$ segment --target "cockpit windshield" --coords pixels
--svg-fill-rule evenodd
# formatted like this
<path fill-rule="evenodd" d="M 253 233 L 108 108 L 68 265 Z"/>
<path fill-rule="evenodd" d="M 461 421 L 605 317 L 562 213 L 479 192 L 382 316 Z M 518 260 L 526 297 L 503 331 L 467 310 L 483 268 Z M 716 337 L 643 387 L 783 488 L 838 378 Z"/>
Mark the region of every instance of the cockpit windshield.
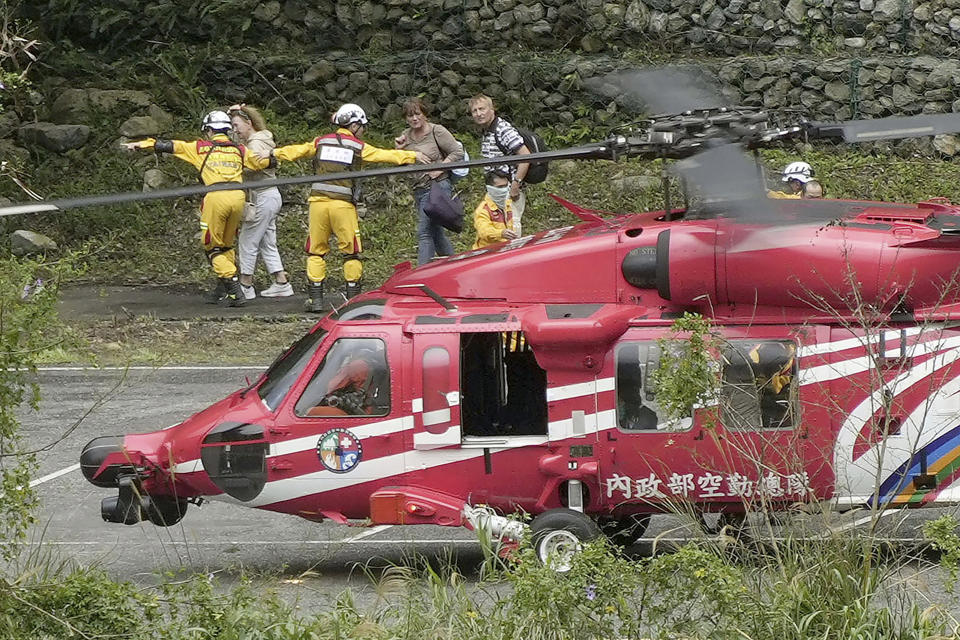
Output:
<path fill-rule="evenodd" d="M 349 302 L 331 312 L 327 318 L 340 322 L 363 320 L 378 320 L 382 318 L 386 306 L 387 300 L 383 298 L 375 298 Z"/>
<path fill-rule="evenodd" d="M 301 374 L 327 333 L 325 330 L 319 328 L 314 331 L 305 335 L 295 343 L 270 366 L 264 375 L 265 381 L 256 389 L 264 404 L 274 412 Z"/>

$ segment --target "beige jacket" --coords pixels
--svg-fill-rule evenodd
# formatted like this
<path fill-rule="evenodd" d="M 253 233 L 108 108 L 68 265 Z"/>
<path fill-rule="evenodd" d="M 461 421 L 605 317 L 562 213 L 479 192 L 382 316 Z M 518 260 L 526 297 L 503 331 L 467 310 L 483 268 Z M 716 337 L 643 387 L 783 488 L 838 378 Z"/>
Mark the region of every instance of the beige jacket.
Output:
<path fill-rule="evenodd" d="M 243 143 L 246 149 L 246 153 L 260 155 L 269 155 L 269 152 L 276 147 L 273 135 L 269 130 L 264 129 L 260 131 L 254 131 L 246 142 Z M 276 170 L 268 168 L 263 170 L 255 171 L 245 169 L 243 173 L 243 180 L 246 182 L 253 182 L 266 179 L 271 179 L 276 177 Z"/>

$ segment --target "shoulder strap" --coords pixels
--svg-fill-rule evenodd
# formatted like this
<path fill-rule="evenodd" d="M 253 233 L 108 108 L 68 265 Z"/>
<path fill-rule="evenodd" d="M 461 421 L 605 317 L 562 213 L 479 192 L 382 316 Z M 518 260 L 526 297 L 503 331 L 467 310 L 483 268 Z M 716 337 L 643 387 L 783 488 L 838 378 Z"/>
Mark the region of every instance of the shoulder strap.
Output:
<path fill-rule="evenodd" d="M 491 124 L 493 131 L 493 137 L 495 142 L 497 146 L 500 150 L 502 155 L 509 155 L 508 150 L 502 145 L 499 134 L 498 136 L 499 127 L 497 126 L 501 119 L 498 115 Z"/>
<path fill-rule="evenodd" d="M 243 164 L 244 156 L 244 149 L 242 146 L 232 142 L 226 142 L 209 140 L 209 141 L 197 141 L 198 149 L 201 143 L 202 142 L 206 143 L 213 147 L 232 147 L 237 149 L 241 157 L 241 164 Z M 199 175 L 198 179 L 202 184 L 202 175 L 210 155 L 213 150 L 213 148 L 205 154 L 199 170 Z"/>
<path fill-rule="evenodd" d="M 445 150 L 439 142 L 439 140 L 436 134 L 436 127 L 441 125 L 433 124 L 431 126 L 431 132 L 434 138 L 437 147 L 441 154 L 441 162 L 448 154 L 453 153 Z"/>

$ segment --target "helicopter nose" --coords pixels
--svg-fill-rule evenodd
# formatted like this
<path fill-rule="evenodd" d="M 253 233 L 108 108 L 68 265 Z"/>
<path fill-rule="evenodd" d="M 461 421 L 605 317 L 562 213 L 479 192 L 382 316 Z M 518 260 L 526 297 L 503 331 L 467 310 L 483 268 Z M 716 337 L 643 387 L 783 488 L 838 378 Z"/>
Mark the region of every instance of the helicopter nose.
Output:
<path fill-rule="evenodd" d="M 98 472 L 103 464 L 111 454 L 123 452 L 123 436 L 104 436 L 93 439 L 83 448 L 80 458 L 81 471 L 88 482 L 98 487 L 111 488 L 118 486 L 118 476 L 124 465 L 111 464 L 98 474 Z"/>

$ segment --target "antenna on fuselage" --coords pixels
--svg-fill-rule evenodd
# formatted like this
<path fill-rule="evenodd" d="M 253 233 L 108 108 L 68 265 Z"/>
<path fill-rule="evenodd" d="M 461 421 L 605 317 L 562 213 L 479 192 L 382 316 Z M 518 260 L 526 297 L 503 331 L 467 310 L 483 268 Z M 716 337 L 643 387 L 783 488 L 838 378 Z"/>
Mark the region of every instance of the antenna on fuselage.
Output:
<path fill-rule="evenodd" d="M 429 287 L 428 285 L 421 283 L 416 283 L 414 284 L 399 285 L 395 288 L 414 288 L 420 290 L 439 304 L 448 311 L 456 311 L 457 307 L 448 301 Z"/>

